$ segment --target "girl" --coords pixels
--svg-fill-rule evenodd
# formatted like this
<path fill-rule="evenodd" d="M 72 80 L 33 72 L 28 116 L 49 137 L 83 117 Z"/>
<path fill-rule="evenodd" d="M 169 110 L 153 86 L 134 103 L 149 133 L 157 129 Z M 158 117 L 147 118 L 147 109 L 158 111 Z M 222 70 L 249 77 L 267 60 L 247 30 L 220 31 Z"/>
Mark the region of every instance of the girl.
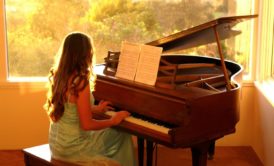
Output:
<path fill-rule="evenodd" d="M 120 111 L 110 119 L 106 120 L 96 120 L 92 118 L 92 112 L 103 112 L 108 109 L 112 109 L 107 101 L 100 102 L 97 106 L 93 105 L 93 97 L 90 91 L 94 90 L 95 81 L 95 77 L 92 71 L 92 63 L 94 50 L 90 37 L 83 33 L 75 32 L 66 36 L 56 63 L 54 67 L 50 70 L 49 81 L 49 87 L 47 100 L 45 107 L 50 118 L 49 143 L 53 158 L 83 165 L 105 166 L 112 165 L 133 166 L 135 163 L 132 140 L 130 135 L 108 127 L 117 125 L 130 114 L 126 111 Z"/>

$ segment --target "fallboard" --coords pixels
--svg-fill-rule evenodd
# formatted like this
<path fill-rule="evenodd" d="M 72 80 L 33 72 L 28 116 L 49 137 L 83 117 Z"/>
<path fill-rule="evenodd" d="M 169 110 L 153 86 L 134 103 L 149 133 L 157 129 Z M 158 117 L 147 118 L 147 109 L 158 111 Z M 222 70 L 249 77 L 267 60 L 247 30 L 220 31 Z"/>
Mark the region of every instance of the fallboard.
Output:
<path fill-rule="evenodd" d="M 122 84 L 117 81 L 105 80 L 99 76 L 98 77 L 96 83 L 96 89 L 93 94 L 96 100 L 106 100 L 111 101 L 114 106 L 119 108 L 127 110 L 132 113 L 136 113 L 153 119 L 160 120 L 169 124 L 178 125 L 182 125 L 186 119 L 188 119 L 189 114 L 189 110 L 187 108 L 185 101 L 178 98 L 151 91 L 146 90 L 135 86 L 131 86 L 131 84 Z"/>

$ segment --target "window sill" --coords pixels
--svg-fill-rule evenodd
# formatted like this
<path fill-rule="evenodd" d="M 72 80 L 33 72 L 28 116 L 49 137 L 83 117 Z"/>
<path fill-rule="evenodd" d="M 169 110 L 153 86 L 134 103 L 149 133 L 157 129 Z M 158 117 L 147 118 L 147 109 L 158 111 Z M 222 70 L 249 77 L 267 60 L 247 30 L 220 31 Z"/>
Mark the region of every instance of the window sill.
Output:
<path fill-rule="evenodd" d="M 255 87 L 265 96 L 268 101 L 272 106 L 274 109 L 274 92 L 273 94 L 274 90 L 274 81 L 272 78 L 271 80 L 263 81 L 262 82 L 256 81 L 255 83 Z"/>
<path fill-rule="evenodd" d="M 39 77 L 35 78 L 11 78 L 6 81 L 0 81 L 0 89 L 33 89 L 44 89 L 46 88 L 47 78 L 45 77 Z"/>
<path fill-rule="evenodd" d="M 243 80 L 242 85 L 242 87 L 254 87 L 254 81 L 252 80 Z"/>

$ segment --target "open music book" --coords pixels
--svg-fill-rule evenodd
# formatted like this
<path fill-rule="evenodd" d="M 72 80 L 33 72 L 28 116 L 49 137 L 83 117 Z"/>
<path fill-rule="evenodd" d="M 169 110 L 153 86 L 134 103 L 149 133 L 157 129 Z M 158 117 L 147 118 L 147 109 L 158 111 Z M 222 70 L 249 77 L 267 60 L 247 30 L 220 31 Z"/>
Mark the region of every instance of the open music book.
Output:
<path fill-rule="evenodd" d="M 116 77 L 131 80 L 142 83 L 150 85 L 155 85 L 156 80 L 159 66 L 160 59 L 162 52 L 162 47 L 157 47 L 148 45 L 126 42 L 122 42 L 121 51 L 119 59 L 119 63 L 117 68 Z"/>

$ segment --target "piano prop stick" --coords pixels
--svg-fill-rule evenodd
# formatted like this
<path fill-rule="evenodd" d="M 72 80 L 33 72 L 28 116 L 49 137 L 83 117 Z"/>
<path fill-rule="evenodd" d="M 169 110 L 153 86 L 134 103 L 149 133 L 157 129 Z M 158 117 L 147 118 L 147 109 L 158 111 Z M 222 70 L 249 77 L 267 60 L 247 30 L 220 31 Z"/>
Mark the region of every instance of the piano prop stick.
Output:
<path fill-rule="evenodd" d="M 231 86 L 228 76 L 226 67 L 223 54 L 222 51 L 219 39 L 219 35 L 217 29 L 217 27 L 215 26 L 212 28 L 214 29 L 214 33 L 215 35 L 218 48 L 220 59 L 221 60 L 222 68 L 224 75 L 226 83 L 226 87 L 229 92 L 231 90 Z"/>
<path fill-rule="evenodd" d="M 257 17 L 257 15 L 247 15 L 243 16 L 223 17 L 171 35 L 145 44 L 162 48 L 163 53 L 160 60 L 155 86 L 137 82 L 133 80 L 123 79 L 115 77 L 119 60 L 120 52 L 110 52 L 105 64 L 95 66 L 95 71 L 97 75 L 96 86 L 94 94 L 96 100 L 110 100 L 117 109 L 124 109 L 130 112 L 132 115 L 115 128 L 119 129 L 137 136 L 138 143 L 139 165 L 143 166 L 144 144 L 147 143 L 147 166 L 152 166 L 153 162 L 153 144 L 160 144 L 172 148 L 191 148 L 192 154 L 192 166 L 207 166 L 207 158 L 212 158 L 214 154 L 215 141 L 229 134 L 235 133 L 235 127 L 239 120 L 239 99 L 241 84 L 234 80 L 240 80 L 243 68 L 239 64 L 224 59 L 220 45 L 219 40 L 223 40 L 240 34 L 240 32 L 230 29 L 239 22 L 252 19 Z M 213 42 L 217 42 L 220 58 L 201 56 L 171 54 L 173 52 Z M 99 115 L 93 116 L 99 119 L 109 118 L 113 113 L 106 115 Z"/>

